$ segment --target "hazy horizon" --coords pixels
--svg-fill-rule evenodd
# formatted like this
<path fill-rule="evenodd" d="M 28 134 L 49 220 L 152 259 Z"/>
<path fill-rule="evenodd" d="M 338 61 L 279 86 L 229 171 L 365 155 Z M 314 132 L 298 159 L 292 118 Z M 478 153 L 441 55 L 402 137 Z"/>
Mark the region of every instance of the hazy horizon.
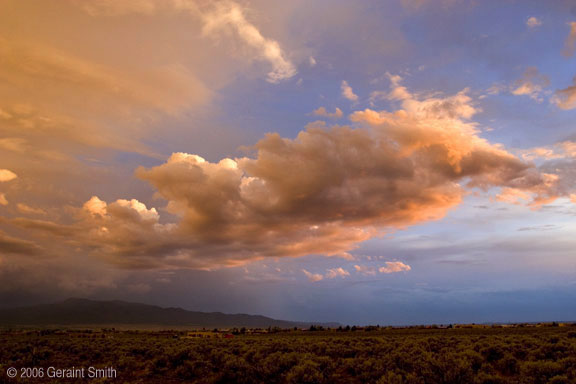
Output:
<path fill-rule="evenodd" d="M 261 0 L 63 0 L 6 0 L 0 8 L 0 308 L 55 302 L 71 297 L 128 301 L 197 311 L 256 314 L 283 320 L 395 325 L 576 320 L 576 86 L 576 8 L 572 0 L 537 1 L 400 0 L 355 2 L 340 0 L 273 2 Z"/>

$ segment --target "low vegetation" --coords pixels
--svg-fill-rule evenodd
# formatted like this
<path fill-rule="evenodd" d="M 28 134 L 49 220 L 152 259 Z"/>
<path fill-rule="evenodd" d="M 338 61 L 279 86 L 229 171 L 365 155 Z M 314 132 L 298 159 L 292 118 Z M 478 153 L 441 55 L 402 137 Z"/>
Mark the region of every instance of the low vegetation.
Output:
<path fill-rule="evenodd" d="M 489 384 L 509 383 L 528 384 L 551 384 L 576 383 L 576 326 L 555 324 L 545 326 L 462 328 L 447 329 L 356 327 L 327 330 L 320 328 L 290 331 L 275 329 L 254 331 L 243 329 L 235 329 L 217 332 L 209 331 L 120 331 L 113 329 L 89 330 L 6 330 L 1 332 L 0 361 L 1 367 L 0 382 L 88 382 L 80 379 L 8 379 L 5 373 L 8 367 L 114 367 L 118 373 L 118 378 L 94 380 L 90 382 L 139 383 L 311 383 L 325 383 L 430 384 L 434 383 Z"/>

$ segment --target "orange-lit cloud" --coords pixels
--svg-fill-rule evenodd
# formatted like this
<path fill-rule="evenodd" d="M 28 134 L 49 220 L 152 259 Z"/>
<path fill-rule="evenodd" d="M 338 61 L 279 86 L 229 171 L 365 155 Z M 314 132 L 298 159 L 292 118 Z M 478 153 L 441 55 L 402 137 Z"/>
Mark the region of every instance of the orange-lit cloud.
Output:
<path fill-rule="evenodd" d="M 0 232 L 0 255 L 16 255 L 35 256 L 40 254 L 42 250 L 39 246 L 34 243 L 33 242 L 12 237 L 1 231 Z"/>
<path fill-rule="evenodd" d="M 5 169 L 0 169 L 0 182 L 7 182 L 15 179 L 19 176 L 13 172 L 9 170 Z"/>
<path fill-rule="evenodd" d="M 411 270 L 410 266 L 402 262 L 396 261 L 392 262 L 385 262 L 386 265 L 378 267 L 361 265 L 355 265 L 354 267 L 357 272 L 364 275 L 374 276 L 379 273 L 384 274 L 388 274 L 402 272 L 406 272 Z"/>
<path fill-rule="evenodd" d="M 542 25 L 542 21 L 536 17 L 529 17 L 526 22 L 527 27 L 528 27 L 532 29 L 539 27 Z"/>
<path fill-rule="evenodd" d="M 404 89 L 398 101 L 402 107 L 394 112 L 369 110 L 355 112 L 350 116 L 355 126 L 328 126 L 318 123 L 311 124 L 294 139 L 283 138 L 277 134 L 269 134 L 254 146 L 254 156 L 210 162 L 197 155 L 176 152 L 163 165 L 137 170 L 137 176 L 153 185 L 158 195 L 167 202 L 166 210 L 179 218 L 175 224 L 163 223 L 157 210 L 135 200 L 119 200 L 109 204 L 95 197 L 85 203 L 75 227 L 68 227 L 27 219 L 11 220 L 15 225 L 70 237 L 78 244 L 111 262 L 128 268 L 156 268 L 161 267 L 210 268 L 239 265 L 268 257 L 296 257 L 315 254 L 350 258 L 349 252 L 369 238 L 412 225 L 442 218 L 449 209 L 458 205 L 469 188 L 502 188 L 499 200 L 516 203 L 519 197 L 533 205 L 551 201 L 563 193 L 558 187 L 558 175 L 543 172 L 479 136 L 471 119 L 478 109 L 465 91 L 443 98 L 438 97 L 418 98 Z M 387 264 L 381 272 L 408 269 L 399 264 Z M 393 83 L 392 93 L 401 85 Z"/>
<path fill-rule="evenodd" d="M 337 108 L 336 107 L 334 112 L 328 112 L 325 107 L 319 107 L 319 108 L 313 111 L 313 114 L 317 116 L 330 118 L 334 119 L 338 119 L 342 117 L 343 117 L 343 113 L 341 109 Z"/>
<path fill-rule="evenodd" d="M 567 110 L 576 108 L 576 78 L 574 81 L 575 85 L 570 86 L 564 89 L 556 91 L 553 101 L 559 108 Z"/>
<path fill-rule="evenodd" d="M 354 92 L 352 88 L 348 83 L 348 82 L 343 80 L 341 84 L 341 96 L 355 103 L 358 102 L 359 98 Z"/>
<path fill-rule="evenodd" d="M 323 280 L 323 275 L 319 274 L 315 274 L 303 269 L 302 271 L 311 282 L 317 282 Z"/>
<path fill-rule="evenodd" d="M 45 215 L 46 213 L 43 209 L 32 207 L 26 204 L 22 203 L 18 203 L 17 206 L 18 211 L 19 211 L 24 214 L 41 215 Z"/>
<path fill-rule="evenodd" d="M 540 74 L 536 67 L 528 67 L 521 78 L 516 81 L 511 88 L 511 93 L 515 95 L 524 95 L 528 96 L 537 101 L 542 101 L 540 95 L 543 91 L 550 83 L 549 79 L 546 75 Z"/>
<path fill-rule="evenodd" d="M 245 10 L 237 2 L 226 0 L 215 1 L 175 0 L 160 1 L 156 0 L 131 0 L 122 2 L 103 0 L 90 0 L 86 1 L 74 1 L 77 5 L 91 15 L 96 16 L 120 16 L 130 14 L 138 14 L 150 16 L 158 13 L 183 12 L 187 13 L 192 20 L 201 22 L 203 36 L 219 39 L 223 36 L 227 38 L 231 36 L 252 49 L 255 54 L 253 56 L 267 62 L 273 69 L 268 73 L 267 80 L 272 83 L 277 83 L 292 77 L 298 72 L 295 66 L 289 59 L 287 55 L 277 41 L 264 36 L 256 26 L 247 19 Z"/>
<path fill-rule="evenodd" d="M 570 24 L 569 22 L 570 30 L 569 34 L 566 39 L 563 54 L 568 57 L 573 56 L 576 49 L 576 22 L 571 22 Z"/>
<path fill-rule="evenodd" d="M 336 268 L 328 269 L 325 275 L 325 277 L 331 279 L 339 277 L 345 277 L 350 276 L 349 272 L 340 267 Z"/>
<path fill-rule="evenodd" d="M 385 263 L 386 265 L 377 269 L 381 273 L 385 273 L 385 274 L 401 272 L 406 271 L 410 271 L 411 267 L 408 265 L 402 262 L 397 261 L 395 262 L 387 262 Z"/>
<path fill-rule="evenodd" d="M 204 35 L 210 35 L 217 31 L 233 30 L 241 41 L 255 50 L 262 59 L 267 61 L 272 66 L 273 70 L 268 73 L 268 81 L 275 83 L 288 79 L 294 76 L 297 72 L 295 67 L 288 58 L 278 42 L 274 40 L 264 37 L 258 29 L 246 19 L 243 9 L 237 3 L 230 1 L 222 1 L 216 3 L 214 9 L 203 14 L 204 24 L 203 29 Z"/>

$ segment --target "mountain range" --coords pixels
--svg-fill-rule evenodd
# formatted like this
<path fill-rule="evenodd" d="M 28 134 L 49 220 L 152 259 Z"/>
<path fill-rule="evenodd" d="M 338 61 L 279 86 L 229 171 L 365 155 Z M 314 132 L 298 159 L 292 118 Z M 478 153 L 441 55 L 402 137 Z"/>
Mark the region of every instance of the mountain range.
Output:
<path fill-rule="evenodd" d="M 297 322 L 273 319 L 265 316 L 244 314 L 226 314 L 219 312 L 204 312 L 190 311 L 179 308 L 167 308 L 151 305 L 113 300 L 115 301 L 100 301 L 77 298 L 72 298 L 58 303 L 4 309 L 0 309 L 0 326 L 76 326 L 80 325 L 105 326 L 123 325 L 134 327 L 141 326 L 207 328 L 225 328 L 238 327 L 257 328 L 278 327 L 282 328 L 307 327 L 314 325 L 321 325 L 327 327 L 339 326 L 338 323 Z"/>

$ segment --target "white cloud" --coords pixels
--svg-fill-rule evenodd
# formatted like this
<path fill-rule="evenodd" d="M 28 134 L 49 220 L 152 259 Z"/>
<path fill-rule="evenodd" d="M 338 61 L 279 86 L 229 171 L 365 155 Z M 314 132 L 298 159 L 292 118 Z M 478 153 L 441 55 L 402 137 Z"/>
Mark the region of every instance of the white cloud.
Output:
<path fill-rule="evenodd" d="M 345 98 L 355 103 L 358 102 L 359 98 L 353 91 L 352 87 L 349 85 L 347 81 L 343 80 L 341 84 L 341 95 Z"/>

